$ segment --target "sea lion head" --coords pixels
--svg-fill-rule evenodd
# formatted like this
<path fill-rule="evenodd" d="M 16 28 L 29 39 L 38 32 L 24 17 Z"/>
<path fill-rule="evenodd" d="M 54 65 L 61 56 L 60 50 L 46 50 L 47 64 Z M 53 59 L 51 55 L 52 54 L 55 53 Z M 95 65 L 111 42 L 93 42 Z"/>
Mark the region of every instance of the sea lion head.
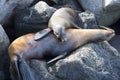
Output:
<path fill-rule="evenodd" d="M 63 40 L 63 37 L 65 34 L 64 35 L 65 31 L 65 27 L 64 29 L 63 25 L 59 24 L 54 25 L 57 27 L 53 27 L 54 34 L 55 34 L 57 38 L 62 38 Z"/>

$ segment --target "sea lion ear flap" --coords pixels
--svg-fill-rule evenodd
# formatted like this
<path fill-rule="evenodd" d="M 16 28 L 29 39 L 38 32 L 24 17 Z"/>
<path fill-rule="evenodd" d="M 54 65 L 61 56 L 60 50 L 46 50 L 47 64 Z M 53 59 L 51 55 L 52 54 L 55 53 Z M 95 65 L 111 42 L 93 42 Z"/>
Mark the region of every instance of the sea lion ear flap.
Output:
<path fill-rule="evenodd" d="M 38 32 L 34 35 L 34 39 L 35 41 L 39 40 L 45 36 L 50 32 L 51 32 L 51 29 L 47 28 L 47 29 L 42 30 Z"/>
<path fill-rule="evenodd" d="M 101 26 L 98 27 L 101 29 L 108 30 L 111 29 L 104 26 L 99 25 Z"/>

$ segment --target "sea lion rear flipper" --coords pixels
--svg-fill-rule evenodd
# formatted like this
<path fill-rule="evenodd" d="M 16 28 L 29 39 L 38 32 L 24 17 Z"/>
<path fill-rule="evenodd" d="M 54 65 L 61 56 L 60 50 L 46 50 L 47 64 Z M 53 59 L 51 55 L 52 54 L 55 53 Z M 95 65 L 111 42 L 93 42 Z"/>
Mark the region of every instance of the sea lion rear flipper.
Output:
<path fill-rule="evenodd" d="M 12 79 L 15 79 L 22 80 L 20 74 L 18 65 L 18 61 L 15 60 L 15 61 L 10 64 L 10 70 Z"/>
<path fill-rule="evenodd" d="M 63 58 L 68 54 L 66 52 L 58 56 L 47 62 L 48 65 L 59 60 Z"/>
<path fill-rule="evenodd" d="M 49 28 L 42 30 L 36 33 L 34 37 L 34 40 L 38 40 L 42 38 L 50 32 L 51 32 L 51 29 Z"/>
<path fill-rule="evenodd" d="M 30 72 L 30 68 L 24 60 L 20 60 L 19 64 L 19 68 L 22 78 L 22 80 L 35 80 L 31 71 Z"/>

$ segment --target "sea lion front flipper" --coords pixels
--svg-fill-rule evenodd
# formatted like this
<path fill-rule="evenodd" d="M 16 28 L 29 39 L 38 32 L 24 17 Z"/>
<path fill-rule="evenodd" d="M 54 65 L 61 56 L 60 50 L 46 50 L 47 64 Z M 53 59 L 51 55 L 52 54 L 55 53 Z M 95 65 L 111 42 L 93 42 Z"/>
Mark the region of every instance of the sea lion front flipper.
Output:
<path fill-rule="evenodd" d="M 66 52 L 58 56 L 47 62 L 48 65 L 59 60 L 63 58 L 68 54 Z"/>
<path fill-rule="evenodd" d="M 71 21 L 72 26 L 77 29 L 81 29 L 79 26 L 72 22 Z"/>
<path fill-rule="evenodd" d="M 62 42 L 67 41 L 67 39 L 65 35 L 66 31 L 67 30 L 63 27 L 59 30 L 61 30 L 59 36 L 59 37 Z"/>
<path fill-rule="evenodd" d="M 51 33 L 51 29 L 49 28 L 42 30 L 36 33 L 34 37 L 34 40 L 39 40 L 49 33 L 50 31 Z"/>

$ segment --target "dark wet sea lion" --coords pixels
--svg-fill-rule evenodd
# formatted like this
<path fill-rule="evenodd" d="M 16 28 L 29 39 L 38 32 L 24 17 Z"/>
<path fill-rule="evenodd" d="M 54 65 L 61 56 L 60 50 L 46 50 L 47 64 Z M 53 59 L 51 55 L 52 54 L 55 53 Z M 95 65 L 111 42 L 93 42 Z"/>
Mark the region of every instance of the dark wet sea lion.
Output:
<path fill-rule="evenodd" d="M 50 32 L 52 29 L 53 33 L 57 36 L 56 37 L 63 41 L 67 40 L 66 39 L 64 35 L 65 34 L 65 30 L 68 28 L 81 28 L 77 26 L 78 18 L 78 12 L 79 12 L 81 11 L 74 10 L 70 8 L 61 8 L 57 10 L 56 9 L 55 14 L 54 12 L 50 19 L 48 23 L 48 25 L 49 31 L 46 31 L 46 34 Z M 43 33 L 41 37 L 41 33 L 40 36 L 36 36 L 35 39 L 36 40 L 42 38 L 42 36 L 46 35 L 44 34 Z M 39 34 L 39 33 L 40 32 L 36 33 Z"/>
<path fill-rule="evenodd" d="M 50 57 L 54 58 L 52 61 L 48 62 L 49 63 L 58 59 L 60 58 L 55 58 L 59 56 L 62 55 L 63 55 L 62 58 L 65 55 L 70 53 L 77 48 L 89 42 L 95 42 L 107 40 L 111 39 L 114 35 L 115 35 L 114 30 L 110 29 L 105 30 L 99 29 L 67 29 L 65 35 L 65 36 L 67 39 L 67 41 L 62 42 L 57 39 L 52 33 L 50 33 L 46 36 L 40 40 L 39 41 L 35 41 L 34 39 L 35 33 L 32 33 L 24 35 L 18 38 L 14 41 L 13 41 L 9 47 L 9 52 L 11 68 L 11 72 L 16 80 L 35 80 L 29 67 L 26 62 L 27 60 L 34 59 L 45 59 L 46 55 L 48 58 Z"/>

